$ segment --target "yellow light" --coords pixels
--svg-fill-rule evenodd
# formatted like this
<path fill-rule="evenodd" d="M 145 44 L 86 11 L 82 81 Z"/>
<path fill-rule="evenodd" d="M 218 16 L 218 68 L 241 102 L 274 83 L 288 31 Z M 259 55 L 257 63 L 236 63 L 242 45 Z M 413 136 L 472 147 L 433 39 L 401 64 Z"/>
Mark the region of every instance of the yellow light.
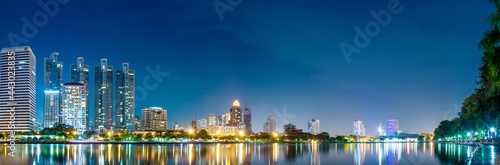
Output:
<path fill-rule="evenodd" d="M 274 134 L 273 132 L 273 136 L 277 137 L 278 135 L 279 137 L 279 134 L 275 132 Z"/>
<path fill-rule="evenodd" d="M 243 136 L 245 134 L 243 133 L 245 132 L 241 131 L 240 130 L 239 135 Z"/>
<path fill-rule="evenodd" d="M 188 132 L 189 134 L 193 134 L 194 132 L 194 131 L 190 129 Z"/>
<path fill-rule="evenodd" d="M 238 106 L 239 108 L 240 104 L 238 100 L 237 101 L 236 99 L 233 103 L 233 106 Z"/>

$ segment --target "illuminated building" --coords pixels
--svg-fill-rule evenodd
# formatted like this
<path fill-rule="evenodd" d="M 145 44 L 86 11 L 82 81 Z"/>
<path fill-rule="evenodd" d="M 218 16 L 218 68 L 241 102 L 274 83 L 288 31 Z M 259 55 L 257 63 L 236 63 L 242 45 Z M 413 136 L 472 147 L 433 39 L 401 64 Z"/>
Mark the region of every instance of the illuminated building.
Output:
<path fill-rule="evenodd" d="M 228 126 L 237 126 L 243 123 L 242 116 L 242 109 L 240 108 L 240 104 L 238 100 L 236 100 L 233 102 L 233 106 L 230 109 L 230 118 L 228 122 Z"/>
<path fill-rule="evenodd" d="M 117 130 L 122 130 L 120 131 L 128 130 L 132 133 L 134 130 L 133 125 L 133 121 L 135 109 L 134 103 L 135 99 L 135 93 L 134 89 L 135 79 L 135 71 L 130 69 L 128 63 L 122 63 L 122 69 L 116 71 L 116 107 L 115 105 L 116 113 L 116 126 Z"/>
<path fill-rule="evenodd" d="M 363 122 L 360 120 L 354 120 L 353 125 L 354 135 L 357 136 L 366 136 L 365 132 L 365 128 Z"/>
<path fill-rule="evenodd" d="M 86 103 L 87 98 L 86 89 L 86 85 L 79 83 L 67 83 L 63 85 L 62 90 L 61 99 L 62 97 L 62 104 L 61 117 L 62 123 L 71 126 L 76 129 L 78 134 L 81 135 L 88 129 L 86 115 L 87 110 Z"/>
<path fill-rule="evenodd" d="M 113 89 L 113 66 L 108 66 L 107 59 L 103 58 L 100 62 L 100 66 L 95 66 L 94 101 L 94 116 L 95 114 L 94 120 L 95 128 L 97 133 L 103 133 L 109 131 L 113 131 Z"/>
<path fill-rule="evenodd" d="M 89 101 L 89 65 L 85 64 L 84 63 L 84 58 L 82 57 L 78 57 L 77 60 L 77 64 L 72 64 L 71 66 L 71 70 L 70 74 L 71 78 L 71 82 L 75 82 L 84 84 L 86 87 L 86 98 L 87 98 L 85 103 L 87 108 L 86 109 L 85 116 L 86 114 L 86 120 L 87 130 L 93 130 L 90 125 L 91 125 L 89 119 L 89 108 L 90 110 Z"/>
<path fill-rule="evenodd" d="M 315 135 L 319 134 L 320 132 L 320 120 L 315 118 L 311 119 L 308 123 L 308 133 Z"/>
<path fill-rule="evenodd" d="M 142 109 L 142 121 L 141 123 L 145 130 L 146 131 L 165 131 L 168 129 L 167 110 L 164 109 L 160 107 L 151 107 L 147 108 Z"/>
<path fill-rule="evenodd" d="M 399 131 L 398 124 L 399 126 L 399 121 L 395 119 L 389 119 L 391 120 L 387 120 L 386 129 L 386 136 L 391 136 L 398 135 L 398 129 Z"/>
<path fill-rule="evenodd" d="M 55 123 L 62 122 L 60 121 L 61 113 L 61 91 L 60 93 L 62 83 L 63 75 L 63 63 L 58 60 L 59 52 L 53 52 L 49 58 L 44 58 L 44 80 L 45 84 L 44 99 L 44 127 L 48 128 L 53 127 Z"/>
<path fill-rule="evenodd" d="M 33 52 L 29 46 L 23 46 L 19 47 L 3 48 L 1 51 L 0 64 L 0 119 L 0 132 L 9 132 L 13 131 L 18 132 L 26 132 L 35 130 L 36 102 L 36 58 Z M 9 124 L 15 127 L 14 129 L 9 128 Z M 15 118 L 15 120 L 11 120 L 11 118 Z"/>
<path fill-rule="evenodd" d="M 275 117 L 273 115 L 269 115 L 265 123 L 264 122 L 263 131 L 266 133 L 272 133 L 276 132 L 276 124 Z"/>

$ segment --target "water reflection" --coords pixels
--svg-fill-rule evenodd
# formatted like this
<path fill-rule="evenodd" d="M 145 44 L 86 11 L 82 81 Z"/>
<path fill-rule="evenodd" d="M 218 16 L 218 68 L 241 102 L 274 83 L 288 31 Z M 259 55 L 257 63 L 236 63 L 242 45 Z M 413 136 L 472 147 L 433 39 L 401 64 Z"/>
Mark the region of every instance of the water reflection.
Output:
<path fill-rule="evenodd" d="M 451 144 L 417 143 L 336 143 L 332 144 L 310 143 L 282 144 L 275 143 L 269 144 L 235 143 L 229 144 L 109 144 L 18 144 L 16 157 L 12 158 L 7 155 L 10 150 L 7 145 L 0 147 L 0 164 L 109 164 L 118 164 L 122 165 L 133 164 L 139 165 L 144 164 L 207 164 L 211 165 L 228 164 L 267 164 L 271 165 L 278 164 L 385 164 L 393 165 L 402 164 L 454 164 L 463 163 L 473 150 L 471 146 L 462 146 Z M 481 151 L 491 155 L 495 153 L 494 149 Z M 486 162 L 494 162 L 497 156 L 487 158 Z"/>

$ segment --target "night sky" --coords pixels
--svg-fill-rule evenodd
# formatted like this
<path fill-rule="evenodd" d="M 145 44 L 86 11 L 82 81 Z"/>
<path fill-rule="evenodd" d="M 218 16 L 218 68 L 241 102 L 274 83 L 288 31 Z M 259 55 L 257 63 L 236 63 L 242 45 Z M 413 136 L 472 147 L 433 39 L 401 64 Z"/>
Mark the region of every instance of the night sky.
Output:
<path fill-rule="evenodd" d="M 333 134 L 353 134 L 353 119 L 363 120 L 368 135 L 375 135 L 379 123 L 384 125 L 387 119 L 399 119 L 400 131 L 412 133 L 432 132 L 441 120 L 448 119 L 458 112 L 463 99 L 472 93 L 476 84 L 481 55 L 476 46 L 482 34 L 490 26 L 486 16 L 495 9 L 487 0 L 464 1 L 401 0 L 402 11 L 392 16 L 388 26 L 380 28 L 380 33 L 371 38 L 371 42 L 357 54 L 353 54 L 349 64 L 338 45 L 342 42 L 352 44 L 356 33 L 353 29 L 358 25 L 362 30 L 368 22 L 375 20 L 369 11 L 387 10 L 389 1 L 331 0 L 297 1 L 266 1 L 244 0 L 225 13 L 222 22 L 211 0 L 160 0 L 126 1 L 99 0 L 71 1 L 64 5 L 60 4 L 58 12 L 39 28 L 34 36 L 26 36 L 22 34 L 23 17 L 30 21 L 37 12 L 45 11 L 35 1 L 23 0 L 2 1 L 0 8 L 0 48 L 13 46 L 7 35 L 11 32 L 25 38 L 29 41 L 18 45 L 30 45 L 37 57 L 37 122 L 43 122 L 43 59 L 55 50 L 61 53 L 59 57 L 64 64 L 64 82 L 69 81 L 70 65 L 75 63 L 78 56 L 85 56 L 85 62 L 91 66 L 91 98 L 90 115 L 93 120 L 93 67 L 99 64 L 99 58 L 106 58 L 115 69 L 120 69 L 122 62 L 129 62 L 131 69 L 136 70 L 136 86 L 144 86 L 143 81 L 148 73 L 146 69 L 159 67 L 162 72 L 169 72 L 168 76 L 160 79 L 158 86 L 147 91 L 145 99 L 136 99 L 136 114 L 140 115 L 142 107 L 159 106 L 167 109 L 170 129 L 174 121 L 188 124 L 196 113 L 198 118 L 207 118 L 210 113 L 220 114 L 228 112 L 234 99 L 239 99 L 243 107 L 250 107 L 253 111 L 253 132 L 262 131 L 263 122 L 269 114 L 277 115 L 277 127 L 290 122 L 305 130 L 310 119 L 318 117 L 321 121 L 321 130 Z M 225 0 L 221 0 L 219 4 L 231 5 Z M 158 82 L 152 79 L 148 83 Z"/>

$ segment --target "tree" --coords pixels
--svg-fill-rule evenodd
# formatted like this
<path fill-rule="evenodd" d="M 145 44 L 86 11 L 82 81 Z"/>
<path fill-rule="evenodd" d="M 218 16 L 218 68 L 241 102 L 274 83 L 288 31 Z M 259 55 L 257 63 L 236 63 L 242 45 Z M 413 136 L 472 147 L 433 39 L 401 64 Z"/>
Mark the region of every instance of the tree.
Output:
<path fill-rule="evenodd" d="M 325 141 L 329 139 L 330 139 L 330 134 L 326 132 L 321 132 L 320 134 L 316 135 L 317 139 L 320 140 Z"/>
<path fill-rule="evenodd" d="M 210 136 L 206 130 L 204 129 L 203 129 L 199 131 L 197 135 L 197 138 L 200 138 L 205 140 L 210 138 Z"/>

